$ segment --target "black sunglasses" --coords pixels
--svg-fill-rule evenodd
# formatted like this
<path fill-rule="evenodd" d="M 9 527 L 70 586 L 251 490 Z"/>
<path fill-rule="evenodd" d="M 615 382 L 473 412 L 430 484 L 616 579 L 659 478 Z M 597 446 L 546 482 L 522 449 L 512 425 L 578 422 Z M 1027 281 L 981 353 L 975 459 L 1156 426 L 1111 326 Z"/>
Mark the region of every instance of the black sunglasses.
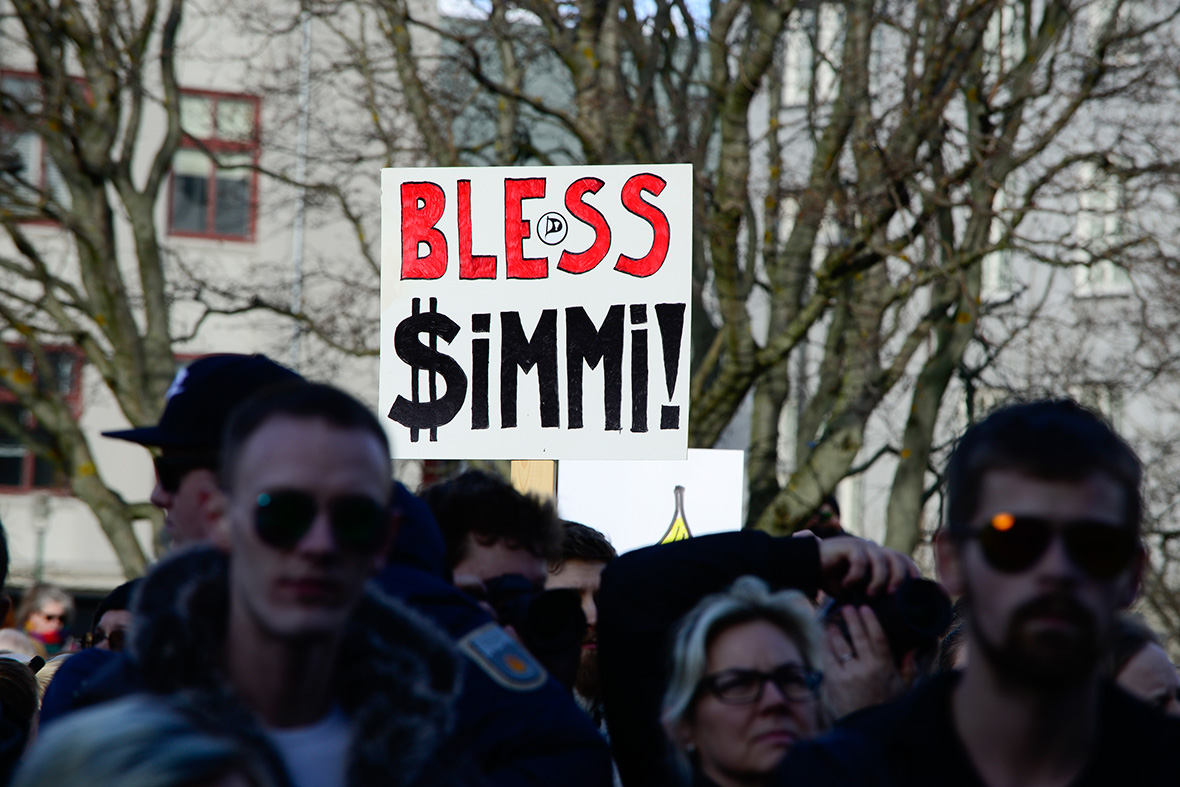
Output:
<path fill-rule="evenodd" d="M 728 669 L 706 676 L 701 680 L 700 687 L 724 702 L 732 704 L 745 704 L 760 701 L 767 682 L 772 682 L 785 698 L 794 702 L 802 702 L 814 700 L 822 680 L 822 673 L 806 669 L 794 664 L 784 664 L 768 672 L 751 669 Z"/>
<path fill-rule="evenodd" d="M 1131 564 L 1139 550 L 1139 540 L 1135 529 L 1096 520 L 1078 520 L 1057 524 L 1043 517 L 1016 515 L 1002 511 L 997 514 L 980 530 L 962 533 L 965 537 L 978 539 L 986 561 L 997 570 L 1006 573 L 1018 573 L 1031 568 L 1043 557 L 1056 535 L 1062 538 L 1067 555 L 1073 563 L 1095 579 L 1110 579 L 1118 575 Z"/>
<path fill-rule="evenodd" d="M 201 469 L 215 470 L 217 466 L 217 457 L 210 453 L 199 453 L 187 454 L 167 454 L 154 457 L 153 461 L 157 478 L 161 488 L 168 493 L 175 494 L 179 489 L 184 477 L 194 470 Z"/>
<path fill-rule="evenodd" d="M 255 528 L 260 539 L 269 546 L 280 549 L 289 549 L 298 544 L 310 530 L 321 507 L 314 495 L 298 490 L 276 490 L 262 493 L 257 497 L 255 513 Z M 386 533 L 390 522 L 390 508 L 366 495 L 343 495 L 327 501 L 326 508 L 334 539 L 340 547 L 360 551 L 370 550 L 378 546 Z"/>
<path fill-rule="evenodd" d="M 122 629 L 118 629 L 107 634 L 100 631 L 87 633 L 83 636 L 82 647 L 87 649 L 99 646 L 104 642 L 108 642 L 108 647 L 110 651 L 120 652 L 124 650 L 126 638 L 126 631 Z"/>

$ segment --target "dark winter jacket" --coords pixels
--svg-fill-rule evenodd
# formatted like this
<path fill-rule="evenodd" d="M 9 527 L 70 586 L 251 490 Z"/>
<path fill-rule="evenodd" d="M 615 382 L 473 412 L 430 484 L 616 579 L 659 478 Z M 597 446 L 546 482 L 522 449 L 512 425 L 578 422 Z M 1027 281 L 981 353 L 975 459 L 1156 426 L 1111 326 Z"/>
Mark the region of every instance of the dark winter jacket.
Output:
<path fill-rule="evenodd" d="M 375 579 L 377 586 L 430 618 L 460 644 L 463 691 L 457 702 L 456 735 L 488 784 L 497 787 L 608 787 L 611 783 L 611 763 L 607 744 L 570 695 L 521 647 L 508 637 L 478 603 L 451 583 L 441 532 L 426 504 L 400 486 L 396 497 L 403 512 L 403 521 L 389 567 Z M 476 642 L 494 643 L 497 636 L 506 647 L 499 658 L 482 658 Z M 506 668 L 509 663 L 529 665 L 517 674 Z"/>
<path fill-rule="evenodd" d="M 367 591 L 348 623 L 334 680 L 334 696 L 352 723 L 354 736 L 348 768 L 349 785 L 391 787 L 472 783 L 469 766 L 448 742 L 453 724 L 453 705 L 458 692 L 458 659 L 454 649 L 433 625 L 400 603 L 373 590 Z M 227 557 L 212 548 L 194 548 L 163 561 L 146 578 L 136 604 L 130 656 L 136 663 L 144 688 L 155 693 L 184 693 L 247 728 L 256 720 L 240 704 L 219 665 L 228 617 Z"/>
<path fill-rule="evenodd" d="M 776 787 L 882 787 L 985 787 L 955 729 L 951 708 L 951 695 L 959 675 L 953 673 L 936 677 L 892 702 L 868 708 L 849 716 L 821 738 L 798 743 L 770 783 Z M 1101 787 L 1128 784 L 1156 787 L 1180 784 L 1175 761 L 1176 742 L 1180 740 L 1180 722 L 1137 701 L 1109 682 L 1102 687 L 1097 735 L 1090 749 L 1085 770 L 1071 783 L 1072 787 Z"/>

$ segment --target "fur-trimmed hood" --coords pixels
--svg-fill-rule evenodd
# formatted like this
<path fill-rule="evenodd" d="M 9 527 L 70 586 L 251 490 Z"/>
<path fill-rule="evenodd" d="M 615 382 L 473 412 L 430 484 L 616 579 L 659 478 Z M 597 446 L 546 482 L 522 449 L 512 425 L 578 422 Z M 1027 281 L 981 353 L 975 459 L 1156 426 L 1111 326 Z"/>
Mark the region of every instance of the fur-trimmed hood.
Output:
<path fill-rule="evenodd" d="M 459 668 L 457 652 L 433 623 L 369 586 L 348 624 L 334 681 L 334 695 L 354 726 L 348 776 L 350 786 L 406 787 L 460 783 L 458 758 L 442 754 L 453 725 L 454 700 L 458 692 Z M 137 662 L 146 688 L 157 693 L 184 693 L 209 709 L 214 709 L 252 738 L 261 733 L 257 720 L 239 704 L 219 663 L 228 620 L 228 557 L 213 548 L 201 547 L 182 552 L 160 563 L 144 580 L 134 603 L 135 622 L 129 644 L 131 657 Z"/>

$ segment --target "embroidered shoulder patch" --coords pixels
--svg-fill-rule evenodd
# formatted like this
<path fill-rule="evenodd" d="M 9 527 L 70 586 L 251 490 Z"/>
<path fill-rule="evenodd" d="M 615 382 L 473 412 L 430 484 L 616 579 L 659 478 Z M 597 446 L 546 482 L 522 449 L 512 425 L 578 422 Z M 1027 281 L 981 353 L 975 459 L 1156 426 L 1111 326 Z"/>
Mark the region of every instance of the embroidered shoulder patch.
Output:
<path fill-rule="evenodd" d="M 546 671 L 525 648 L 496 623 L 488 623 L 473 630 L 459 641 L 459 649 L 472 660 L 490 677 L 505 688 L 516 691 L 531 691 L 543 685 L 547 677 Z"/>

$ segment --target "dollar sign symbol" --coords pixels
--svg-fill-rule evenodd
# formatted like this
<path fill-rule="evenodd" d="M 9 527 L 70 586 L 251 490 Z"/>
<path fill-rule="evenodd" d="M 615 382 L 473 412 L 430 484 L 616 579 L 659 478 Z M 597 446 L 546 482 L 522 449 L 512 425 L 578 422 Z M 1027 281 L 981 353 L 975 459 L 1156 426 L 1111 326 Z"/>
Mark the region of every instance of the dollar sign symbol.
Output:
<path fill-rule="evenodd" d="M 412 302 L 412 314 L 401 322 L 395 330 L 394 345 L 397 356 L 412 367 L 411 401 L 399 395 L 388 413 L 389 418 L 409 428 L 411 442 L 417 442 L 419 429 L 429 429 L 431 442 L 437 441 L 437 428 L 452 421 L 465 402 L 468 386 L 467 377 L 459 363 L 449 356 L 437 350 L 437 338 L 440 337 L 449 344 L 459 332 L 458 324 L 437 311 L 437 298 L 430 298 L 430 311 L 420 313 L 420 298 L 414 298 Z M 422 370 L 428 374 L 429 400 L 420 402 L 419 374 Z M 436 374 L 441 374 L 446 386 L 446 393 L 438 398 Z M 429 346 L 423 344 L 418 336 L 423 333 L 430 334 Z"/>

